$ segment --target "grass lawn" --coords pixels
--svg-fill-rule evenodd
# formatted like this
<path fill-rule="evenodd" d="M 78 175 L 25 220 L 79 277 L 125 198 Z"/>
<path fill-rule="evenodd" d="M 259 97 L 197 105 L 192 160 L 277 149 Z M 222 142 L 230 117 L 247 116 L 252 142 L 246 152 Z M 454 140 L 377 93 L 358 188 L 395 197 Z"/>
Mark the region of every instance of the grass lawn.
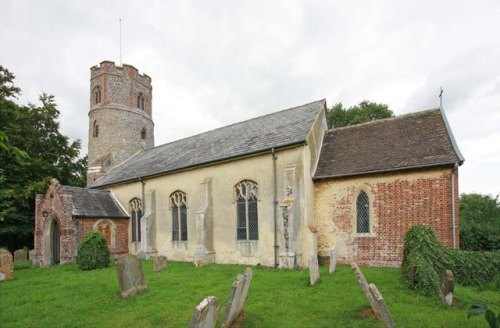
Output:
<path fill-rule="evenodd" d="M 245 267 L 234 265 L 210 265 L 196 269 L 191 263 L 169 262 L 166 271 L 155 273 L 152 269 L 152 261 L 144 261 L 143 265 L 148 292 L 128 299 L 119 298 L 115 267 L 85 272 L 79 270 L 76 265 L 64 265 L 47 268 L 17 269 L 14 280 L 0 283 L 0 327 L 186 327 L 190 321 L 193 309 L 204 297 L 211 295 L 216 296 L 221 303 L 219 325 L 224 311 L 231 284 L 238 273 L 243 273 Z M 244 311 L 244 318 L 238 322 L 239 327 L 383 327 L 382 323 L 366 315 L 369 305 L 349 266 L 339 266 L 336 275 L 329 275 L 326 267 L 320 267 L 321 281 L 314 287 L 308 286 L 309 278 L 307 269 L 289 271 L 255 267 L 252 281 Z M 455 291 L 459 303 L 451 308 L 444 307 L 437 298 L 423 297 L 408 289 L 402 280 L 399 269 L 361 267 L 368 281 L 376 284 L 385 299 L 398 327 L 488 327 L 483 317 L 474 317 L 467 321 L 467 310 L 473 300 L 484 299 L 497 314 L 500 309 L 500 298 L 497 292 L 456 286 Z"/>

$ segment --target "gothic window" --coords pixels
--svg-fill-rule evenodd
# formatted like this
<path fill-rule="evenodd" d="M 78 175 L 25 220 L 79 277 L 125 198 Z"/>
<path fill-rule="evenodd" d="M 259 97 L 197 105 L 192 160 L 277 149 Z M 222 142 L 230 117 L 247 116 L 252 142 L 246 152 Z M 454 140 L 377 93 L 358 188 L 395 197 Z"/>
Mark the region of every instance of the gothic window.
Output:
<path fill-rule="evenodd" d="M 357 229 L 357 233 L 370 233 L 370 208 L 368 195 L 362 190 L 357 197 L 356 206 L 356 216 L 357 220 L 356 223 Z"/>
<path fill-rule="evenodd" d="M 142 109 L 140 110 L 145 110 L 145 98 L 143 94 L 141 93 L 139 93 L 137 97 L 137 108 Z"/>
<path fill-rule="evenodd" d="M 131 219 L 132 231 L 132 242 L 140 242 L 141 240 L 141 224 L 140 220 L 142 216 L 142 209 L 141 200 L 137 198 L 133 198 L 129 203 Z"/>
<path fill-rule="evenodd" d="M 96 88 L 95 86 L 93 93 L 94 103 L 97 104 L 101 103 L 101 89 L 98 85 Z"/>
<path fill-rule="evenodd" d="M 170 205 L 172 213 L 172 236 L 173 241 L 187 241 L 187 209 L 186 194 L 181 191 L 176 191 L 170 195 Z"/>
<path fill-rule="evenodd" d="M 93 128 L 92 133 L 93 137 L 96 137 L 97 138 L 99 134 L 99 124 L 98 126 L 96 119 L 93 123 Z"/>
<path fill-rule="evenodd" d="M 244 180 L 235 185 L 236 213 L 237 211 L 237 240 L 258 240 L 258 208 L 257 204 L 258 200 L 258 184 L 249 180 Z"/>
<path fill-rule="evenodd" d="M 106 222 L 103 222 L 98 225 L 97 230 L 104 236 L 106 240 L 106 243 L 109 247 L 112 243 L 111 234 L 111 228 L 110 223 Z"/>
<path fill-rule="evenodd" d="M 143 141 L 146 137 L 146 129 L 144 128 L 142 128 L 141 133 L 141 139 L 143 139 Z"/>

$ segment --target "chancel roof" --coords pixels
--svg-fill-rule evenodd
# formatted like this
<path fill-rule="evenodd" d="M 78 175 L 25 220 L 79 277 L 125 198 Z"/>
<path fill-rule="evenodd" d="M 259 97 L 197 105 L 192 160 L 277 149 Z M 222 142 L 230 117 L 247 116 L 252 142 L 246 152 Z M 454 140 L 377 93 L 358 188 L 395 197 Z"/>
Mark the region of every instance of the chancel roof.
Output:
<path fill-rule="evenodd" d="M 309 132 L 320 111 L 327 108 L 325 99 L 269 114 L 172 142 L 141 152 L 114 168 L 94 183 L 91 187 L 96 187 L 109 185 L 167 173 L 221 161 L 288 146 L 301 144 L 305 143 Z"/>
<path fill-rule="evenodd" d="M 321 152 L 317 168 L 314 177 L 316 179 L 340 177 L 399 170 L 452 164 L 457 163 L 462 164 L 463 158 L 455 142 L 444 113 L 439 108 L 425 111 L 408 114 L 393 118 L 385 119 L 357 125 L 339 128 L 333 128 L 325 133 Z"/>
<path fill-rule="evenodd" d="M 60 186 L 64 192 L 71 193 L 73 196 L 73 211 L 72 215 L 75 217 L 102 218 L 128 218 L 129 216 L 119 205 L 113 196 L 110 191 L 67 186 Z"/>

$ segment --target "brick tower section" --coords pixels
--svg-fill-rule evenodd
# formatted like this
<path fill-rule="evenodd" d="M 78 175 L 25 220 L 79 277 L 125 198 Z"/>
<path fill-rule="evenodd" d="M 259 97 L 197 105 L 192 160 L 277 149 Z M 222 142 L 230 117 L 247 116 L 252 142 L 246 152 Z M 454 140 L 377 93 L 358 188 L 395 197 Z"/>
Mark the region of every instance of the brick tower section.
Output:
<path fill-rule="evenodd" d="M 87 184 L 90 185 L 112 168 L 118 165 L 143 149 L 148 149 L 154 147 L 154 124 L 152 120 L 152 93 L 151 78 L 145 74 L 140 74 L 136 68 L 130 65 L 116 66 L 114 62 L 108 61 L 102 61 L 99 66 L 91 67 L 90 90 L 88 161 Z"/>

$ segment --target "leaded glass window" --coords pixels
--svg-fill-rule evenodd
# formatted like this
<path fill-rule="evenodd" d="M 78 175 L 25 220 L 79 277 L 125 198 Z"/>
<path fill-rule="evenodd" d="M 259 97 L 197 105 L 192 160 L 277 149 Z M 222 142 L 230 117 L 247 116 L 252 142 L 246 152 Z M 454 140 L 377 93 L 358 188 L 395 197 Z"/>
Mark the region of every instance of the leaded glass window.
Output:
<path fill-rule="evenodd" d="M 129 203 L 131 217 L 132 233 L 132 242 L 140 242 L 141 240 L 141 220 L 140 222 L 142 215 L 142 207 L 140 199 L 136 198 L 133 198 Z"/>
<path fill-rule="evenodd" d="M 249 180 L 245 180 L 238 183 L 235 187 L 236 208 L 237 216 L 237 240 L 258 240 L 258 184 Z"/>
<path fill-rule="evenodd" d="M 177 191 L 172 193 L 170 197 L 170 204 L 172 212 L 172 241 L 187 241 L 188 234 L 187 233 L 187 207 L 186 194 L 181 191 Z"/>
<path fill-rule="evenodd" d="M 361 191 L 357 198 L 356 204 L 357 224 L 357 233 L 370 233 L 370 213 L 369 198 L 365 191 Z"/>

